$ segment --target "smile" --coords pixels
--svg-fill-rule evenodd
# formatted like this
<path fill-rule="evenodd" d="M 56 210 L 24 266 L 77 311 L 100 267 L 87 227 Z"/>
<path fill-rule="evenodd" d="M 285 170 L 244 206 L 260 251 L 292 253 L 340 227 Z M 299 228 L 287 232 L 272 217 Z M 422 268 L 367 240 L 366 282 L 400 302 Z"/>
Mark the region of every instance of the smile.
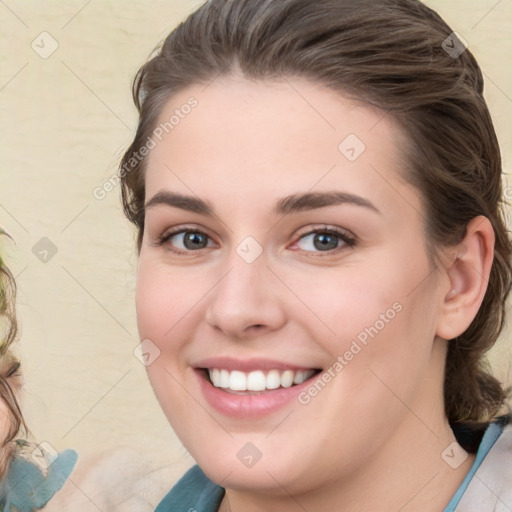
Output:
<path fill-rule="evenodd" d="M 258 370 L 247 372 L 215 368 L 208 369 L 208 374 L 211 382 L 214 387 L 223 389 L 228 392 L 257 392 L 273 390 L 281 388 L 288 388 L 302 383 L 317 373 L 317 370 L 284 370 L 273 369 L 266 371 Z"/>
<path fill-rule="evenodd" d="M 239 360 L 228 357 L 216 357 L 199 361 L 192 367 L 196 376 L 200 391 L 209 405 L 221 415 L 242 420 L 262 418 L 277 412 L 287 407 L 292 407 L 297 404 L 297 395 L 310 384 L 322 370 L 301 365 L 285 363 L 281 361 L 262 359 Z"/>

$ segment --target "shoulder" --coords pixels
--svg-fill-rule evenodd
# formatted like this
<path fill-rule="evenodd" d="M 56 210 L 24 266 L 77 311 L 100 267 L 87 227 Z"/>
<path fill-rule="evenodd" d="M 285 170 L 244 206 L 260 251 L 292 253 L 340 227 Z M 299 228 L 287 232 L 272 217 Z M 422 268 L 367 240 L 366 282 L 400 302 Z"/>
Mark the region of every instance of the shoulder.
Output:
<path fill-rule="evenodd" d="M 216 512 L 224 495 L 224 489 L 210 480 L 196 464 L 182 477 L 160 503 L 154 512 L 189 512 L 193 510 L 195 512 Z"/>
<path fill-rule="evenodd" d="M 486 432 L 481 444 L 488 443 L 487 451 L 480 464 L 474 473 L 468 486 L 456 510 L 465 510 L 472 511 L 476 505 L 479 511 L 507 511 L 512 510 L 512 423 L 491 423 Z"/>
<path fill-rule="evenodd" d="M 173 475 L 172 467 L 155 468 L 150 460 L 137 448 L 129 447 L 117 447 L 105 453 L 94 453 L 81 456 L 72 478 L 50 502 L 45 510 L 49 512 L 99 512 L 153 512 L 156 505 L 168 488 L 166 483 Z"/>
<path fill-rule="evenodd" d="M 46 506 L 64 485 L 73 471 L 77 460 L 77 453 L 73 450 L 65 450 L 61 453 L 53 452 L 48 452 L 39 446 L 30 453 L 20 452 L 15 455 L 9 464 L 7 472 L 0 483 L 0 505 L 6 510 L 13 508 L 21 512 L 28 512 L 41 509 Z"/>

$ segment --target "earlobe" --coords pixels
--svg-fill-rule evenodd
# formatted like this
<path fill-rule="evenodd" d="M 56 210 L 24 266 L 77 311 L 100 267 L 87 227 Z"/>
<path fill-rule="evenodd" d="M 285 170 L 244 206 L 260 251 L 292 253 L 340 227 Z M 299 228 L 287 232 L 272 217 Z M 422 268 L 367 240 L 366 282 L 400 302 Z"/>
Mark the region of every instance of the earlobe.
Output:
<path fill-rule="evenodd" d="M 477 216 L 468 223 L 465 237 L 456 248 L 456 252 L 451 264 L 446 269 L 448 280 L 448 290 L 445 294 L 441 307 L 436 335 L 444 339 L 452 339 L 462 334 L 469 326 L 477 314 L 485 295 L 487 288 L 494 255 L 495 234 L 490 222 L 485 216 Z"/>

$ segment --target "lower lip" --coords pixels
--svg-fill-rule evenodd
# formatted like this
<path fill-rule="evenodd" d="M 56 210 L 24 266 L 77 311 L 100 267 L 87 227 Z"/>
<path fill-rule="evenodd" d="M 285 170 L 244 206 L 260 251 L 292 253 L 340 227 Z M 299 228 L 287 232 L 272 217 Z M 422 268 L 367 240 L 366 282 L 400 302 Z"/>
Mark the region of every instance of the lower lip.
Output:
<path fill-rule="evenodd" d="M 277 411 L 297 399 L 297 395 L 304 389 L 308 387 L 317 376 L 316 374 L 309 379 L 302 383 L 288 388 L 282 388 L 268 391 L 258 395 L 244 395 L 232 394 L 214 386 L 203 376 L 202 371 L 196 370 L 201 390 L 206 399 L 211 406 L 223 415 L 231 417 L 252 419 L 271 414 Z"/>

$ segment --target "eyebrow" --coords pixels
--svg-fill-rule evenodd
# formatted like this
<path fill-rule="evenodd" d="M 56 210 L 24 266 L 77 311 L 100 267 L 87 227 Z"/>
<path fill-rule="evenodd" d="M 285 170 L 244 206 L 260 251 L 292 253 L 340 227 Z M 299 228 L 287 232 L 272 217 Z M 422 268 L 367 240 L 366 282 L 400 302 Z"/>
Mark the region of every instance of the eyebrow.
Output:
<path fill-rule="evenodd" d="M 290 195 L 280 199 L 276 202 L 272 210 L 273 215 L 285 215 L 334 205 L 349 204 L 366 208 L 382 216 L 382 214 L 375 205 L 368 200 L 360 196 L 354 194 L 337 191 L 329 191 L 327 192 L 321 192 L 297 194 Z M 159 205 L 165 205 L 178 208 L 206 216 L 211 217 L 216 216 L 215 211 L 211 203 L 197 197 L 166 191 L 158 191 L 145 205 L 145 209 L 149 209 Z"/>

